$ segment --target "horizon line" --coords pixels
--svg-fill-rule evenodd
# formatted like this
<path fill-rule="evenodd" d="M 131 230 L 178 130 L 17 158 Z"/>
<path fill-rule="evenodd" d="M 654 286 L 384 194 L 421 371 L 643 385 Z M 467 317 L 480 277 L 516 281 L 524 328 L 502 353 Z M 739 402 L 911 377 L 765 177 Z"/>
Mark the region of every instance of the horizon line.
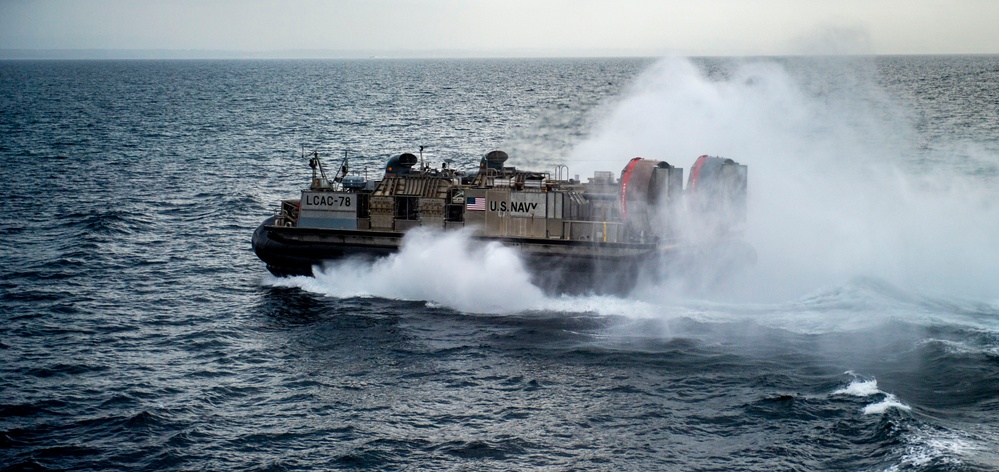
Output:
<path fill-rule="evenodd" d="M 477 51 L 456 49 L 414 50 L 379 50 L 313 49 L 305 48 L 264 50 L 186 49 L 147 48 L 141 49 L 107 48 L 51 48 L 41 49 L 5 48 L 0 50 L 0 60 L 142 60 L 251 59 L 270 60 L 293 59 L 450 59 L 539 58 L 652 58 L 671 56 L 696 57 L 793 57 L 810 56 L 825 57 L 834 56 L 857 57 L 898 56 L 991 56 L 999 53 L 881 53 L 796 54 L 731 54 L 711 53 L 681 54 L 677 51 L 617 48 L 576 50 L 552 49 L 502 49 Z"/>

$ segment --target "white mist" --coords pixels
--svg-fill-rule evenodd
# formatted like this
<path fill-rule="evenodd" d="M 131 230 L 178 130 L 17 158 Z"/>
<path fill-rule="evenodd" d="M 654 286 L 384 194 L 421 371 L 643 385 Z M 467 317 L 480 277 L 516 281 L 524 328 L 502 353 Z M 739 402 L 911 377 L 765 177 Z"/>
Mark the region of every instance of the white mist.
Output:
<path fill-rule="evenodd" d="M 988 297 L 999 297 L 999 206 L 995 189 L 956 172 L 957 164 L 945 156 L 936 156 L 944 165 L 931 169 L 917 163 L 921 150 L 906 111 L 876 84 L 874 67 L 866 58 L 805 58 L 784 62 L 764 59 L 733 62 L 710 78 L 688 59 L 666 58 L 646 71 L 587 140 L 575 148 L 569 157 L 573 173 L 622 166 L 633 156 L 665 160 L 687 170 L 699 154 L 726 156 L 749 166 L 749 211 L 746 237 L 758 253 L 758 264 L 744 277 L 721 289 L 728 295 L 773 301 L 795 297 L 821 287 L 840 284 L 856 277 L 875 277 L 909 289 Z"/>
<path fill-rule="evenodd" d="M 411 300 L 424 300 L 471 313 L 509 313 L 522 311 L 538 307 L 544 299 L 542 291 L 530 283 L 530 276 L 516 251 L 494 242 L 482 243 L 472 239 L 470 230 L 440 232 L 417 227 L 406 234 L 399 252 L 378 260 L 345 260 L 325 263 L 323 267 L 314 267 L 314 277 L 296 277 L 273 280 L 273 284 L 297 286 L 310 291 L 340 298 L 367 296 Z"/>

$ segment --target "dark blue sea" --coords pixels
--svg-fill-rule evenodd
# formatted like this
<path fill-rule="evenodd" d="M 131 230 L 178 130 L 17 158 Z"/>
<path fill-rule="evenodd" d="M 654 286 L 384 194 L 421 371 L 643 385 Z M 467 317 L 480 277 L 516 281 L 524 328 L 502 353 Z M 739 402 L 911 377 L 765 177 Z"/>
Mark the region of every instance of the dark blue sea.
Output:
<path fill-rule="evenodd" d="M 999 56 L 885 56 L 879 57 L 265 61 L 5 61 L 0 70 L 0 470 L 860 470 L 864 471 L 999 470 Z M 308 153 L 318 152 L 331 167 L 347 157 L 352 172 L 377 179 L 388 157 L 420 148 L 427 162 L 472 169 L 486 152 L 502 148 L 519 167 L 589 177 L 595 169 L 617 172 L 636 155 L 688 168 L 702 154 L 726 156 L 749 166 L 747 242 L 758 252 L 756 265 L 732 273 L 711 266 L 662 280 L 643 280 L 627 295 L 551 295 L 532 286 L 516 252 L 499 246 L 478 247 L 460 234 L 416 234 L 400 254 L 383 260 L 327 263 L 311 277 L 274 278 L 249 247 L 252 230 L 309 183 Z"/>

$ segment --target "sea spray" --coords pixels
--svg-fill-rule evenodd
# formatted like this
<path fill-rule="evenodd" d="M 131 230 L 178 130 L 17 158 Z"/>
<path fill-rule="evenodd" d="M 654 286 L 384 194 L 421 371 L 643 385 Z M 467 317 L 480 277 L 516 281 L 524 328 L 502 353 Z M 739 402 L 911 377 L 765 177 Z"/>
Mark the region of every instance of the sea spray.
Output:
<path fill-rule="evenodd" d="M 314 268 L 314 276 L 280 277 L 267 276 L 266 285 L 298 287 L 308 291 L 338 298 L 365 297 L 373 296 L 391 299 L 420 300 L 469 313 L 503 314 L 537 310 L 566 313 L 589 313 L 605 316 L 626 315 L 633 318 L 661 317 L 661 307 L 636 300 L 608 295 L 546 295 L 530 281 L 531 275 L 524 266 L 519 252 L 495 242 L 483 242 L 473 238 L 473 231 L 469 229 L 445 232 L 416 227 L 405 235 L 402 247 L 398 253 L 379 259 L 358 258 L 327 262 Z"/>
<path fill-rule="evenodd" d="M 759 254 L 755 268 L 738 281 L 718 286 L 716 292 L 748 299 L 785 300 L 859 276 L 877 277 L 908 288 L 995 297 L 999 278 L 999 254 L 993 241 L 999 241 L 999 211 L 994 188 L 983 184 L 980 178 L 927 167 L 926 149 L 921 148 L 908 111 L 896 103 L 877 82 L 875 72 L 866 59 L 733 60 L 725 68 L 708 73 L 686 58 L 665 58 L 641 75 L 607 118 L 568 156 L 575 172 L 588 166 L 605 167 L 637 155 L 666 161 L 686 168 L 701 154 L 721 155 L 749 165 L 749 209 L 746 238 Z M 934 152 L 948 153 L 946 146 Z M 679 286 L 666 281 L 665 288 Z"/>
<path fill-rule="evenodd" d="M 859 397 L 867 397 L 877 395 L 884 395 L 880 401 L 865 406 L 862 411 L 864 415 L 875 414 L 882 414 L 891 408 L 907 411 L 912 410 L 909 406 L 903 403 L 893 394 L 881 391 L 878 387 L 877 379 L 862 379 L 857 376 L 848 370 L 847 374 L 854 375 L 854 380 L 847 386 L 833 392 L 833 395 L 845 395 Z"/>
<path fill-rule="evenodd" d="M 544 298 L 540 289 L 530 283 L 530 277 L 517 252 L 496 242 L 481 242 L 473 239 L 471 229 L 444 232 L 418 228 L 407 232 L 398 253 L 379 259 L 351 259 L 328 262 L 314 268 L 314 277 L 296 277 L 272 280 L 272 284 L 298 286 L 307 290 L 341 298 L 363 296 L 373 296 L 396 299 L 425 300 L 470 313 L 512 313 L 540 307 Z"/>

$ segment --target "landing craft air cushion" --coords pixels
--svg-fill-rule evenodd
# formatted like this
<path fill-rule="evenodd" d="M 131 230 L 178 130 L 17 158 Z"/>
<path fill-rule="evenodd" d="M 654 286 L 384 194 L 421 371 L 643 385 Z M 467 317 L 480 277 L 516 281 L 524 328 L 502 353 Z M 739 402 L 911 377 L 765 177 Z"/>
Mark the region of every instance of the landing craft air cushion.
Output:
<path fill-rule="evenodd" d="M 740 238 L 746 217 L 747 167 L 729 159 L 701 155 L 695 163 L 685 191 L 683 187 L 683 169 L 661 161 L 634 157 L 616 177 L 612 172 L 597 172 L 586 182 L 504 166 L 509 156 L 503 150 L 486 153 L 474 174 L 442 167 L 418 166 L 419 158 L 409 152 L 388 159 L 382 179 L 371 181 L 349 174 L 346 159 L 331 180 L 317 154 L 311 158 L 312 184 L 301 192 L 300 198 L 283 200 L 276 214 L 266 220 L 255 230 L 252 240 L 254 251 L 276 276 L 309 275 L 322 263 L 351 257 L 374 258 L 387 256 L 400 250 L 406 232 L 415 228 L 447 231 L 467 229 L 480 242 L 494 241 L 517 250 L 526 264 L 536 285 L 550 292 L 624 292 L 634 286 L 639 277 L 667 277 L 678 270 L 689 270 L 692 255 L 701 255 L 724 247 L 723 253 L 745 262 L 756 257 Z"/>

